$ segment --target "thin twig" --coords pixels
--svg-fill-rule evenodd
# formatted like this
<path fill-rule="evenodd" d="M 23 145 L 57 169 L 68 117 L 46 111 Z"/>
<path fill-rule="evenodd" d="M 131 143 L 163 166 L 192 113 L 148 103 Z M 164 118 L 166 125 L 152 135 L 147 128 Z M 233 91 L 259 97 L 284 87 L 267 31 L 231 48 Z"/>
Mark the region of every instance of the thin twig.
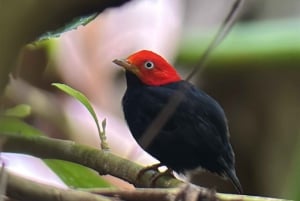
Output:
<path fill-rule="evenodd" d="M 196 201 L 200 200 L 213 201 L 245 201 L 287 201 L 289 200 L 266 197 L 231 194 L 218 193 L 214 190 L 209 189 L 201 187 L 191 184 L 186 184 L 179 187 L 173 188 L 149 188 L 145 189 L 141 188 L 137 188 L 132 190 L 112 189 L 96 188 L 98 189 L 85 189 L 85 191 L 102 195 L 107 196 L 113 196 L 118 197 L 124 200 L 135 201 L 140 201 L 138 200 L 147 201 L 157 200 L 164 201 L 168 201 L 172 200 L 177 201 L 179 200 L 184 201 Z"/>
<path fill-rule="evenodd" d="M 195 74 L 204 69 L 206 63 L 211 53 L 223 40 L 229 32 L 231 29 L 236 19 L 237 14 L 241 4 L 242 4 L 243 0 L 235 0 L 235 1 L 230 10 L 230 11 L 225 19 L 221 25 L 218 31 L 213 39 L 199 60 L 195 65 L 193 69 L 190 73 L 185 80 L 190 80 Z"/>
<path fill-rule="evenodd" d="M 110 198 L 99 195 L 94 194 L 87 192 L 79 191 L 71 189 L 63 189 L 48 185 L 40 183 L 27 179 L 21 177 L 10 173 L 8 173 L 7 192 L 7 196 L 14 199 L 22 201 L 42 200 L 45 201 L 83 201 L 81 200 L 88 201 L 110 201 L 117 200 L 114 198 Z"/>
<path fill-rule="evenodd" d="M 151 201 L 155 200 L 164 201 L 173 201 L 177 195 L 180 191 L 181 188 L 154 188 L 156 189 L 150 188 L 145 189 L 143 188 L 139 188 L 130 190 L 114 189 L 109 189 L 99 188 L 97 189 L 87 189 L 87 192 L 89 192 L 106 196 L 113 197 L 118 197 L 124 200 L 137 201 Z"/>
<path fill-rule="evenodd" d="M 0 201 L 4 201 L 5 199 L 5 194 L 7 187 L 7 171 L 5 165 L 5 164 L 0 158 L 1 162 L 0 160 L 1 165 L 0 174 Z"/>
<path fill-rule="evenodd" d="M 186 184 L 176 188 L 170 188 L 166 189 L 166 188 L 161 189 L 157 188 L 153 189 L 152 188 L 144 189 L 139 188 L 131 190 L 109 189 L 87 189 L 88 192 L 90 192 L 106 196 L 111 196 L 118 197 L 124 200 L 131 201 L 150 201 L 154 200 L 167 201 L 175 201 L 179 200 L 184 201 L 198 201 L 201 196 L 201 200 L 213 201 L 217 200 L 216 196 L 216 192 L 214 191 L 190 184 Z"/>

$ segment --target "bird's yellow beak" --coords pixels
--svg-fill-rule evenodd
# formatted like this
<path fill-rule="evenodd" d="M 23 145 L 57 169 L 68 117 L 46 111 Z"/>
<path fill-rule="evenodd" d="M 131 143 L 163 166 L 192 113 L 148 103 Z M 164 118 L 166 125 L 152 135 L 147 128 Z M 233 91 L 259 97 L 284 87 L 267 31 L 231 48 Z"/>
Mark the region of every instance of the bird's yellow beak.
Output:
<path fill-rule="evenodd" d="M 135 74 L 138 75 L 140 72 L 138 68 L 139 67 L 137 67 L 129 62 L 128 60 L 122 59 L 117 59 L 113 60 L 113 62 L 114 63 L 120 66 L 129 71 L 130 71 Z"/>

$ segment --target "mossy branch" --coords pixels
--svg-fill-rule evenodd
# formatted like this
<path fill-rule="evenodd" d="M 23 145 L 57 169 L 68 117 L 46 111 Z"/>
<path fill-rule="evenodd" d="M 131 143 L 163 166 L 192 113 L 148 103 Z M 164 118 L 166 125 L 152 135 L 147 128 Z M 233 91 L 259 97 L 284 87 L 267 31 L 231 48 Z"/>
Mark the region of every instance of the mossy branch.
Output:
<path fill-rule="evenodd" d="M 88 192 L 79 191 L 71 189 L 63 189 L 48 185 L 32 181 L 13 174 L 9 173 L 7 183 L 7 196 L 14 199 L 23 201 L 24 200 L 32 200 L 55 201 L 83 201 L 81 200 L 90 201 L 110 201 L 113 200 L 100 195 L 96 195 Z"/>
<path fill-rule="evenodd" d="M 110 201 L 114 200 L 139 201 L 150 201 L 154 200 L 167 201 L 171 201 L 178 200 L 179 197 L 181 200 L 196 201 L 198 197 L 205 198 L 209 201 L 216 200 L 216 195 L 214 191 L 212 191 L 187 185 L 177 188 L 168 188 L 160 189 L 162 188 L 150 189 L 140 189 L 126 190 L 103 188 L 105 189 L 89 190 L 88 191 L 69 189 L 63 189 L 29 180 L 13 174 L 9 173 L 7 183 L 7 195 L 11 198 L 16 199 L 21 201 L 26 200 L 33 200 L 56 201 L 78 201 L 82 200 L 89 201 Z"/>
<path fill-rule="evenodd" d="M 59 159 L 77 163 L 93 169 L 103 175 L 109 174 L 122 179 L 138 187 L 150 187 L 154 185 L 151 182 L 151 178 L 159 172 L 153 170 L 147 171 L 137 179 L 138 174 L 144 167 L 133 162 L 115 155 L 108 151 L 99 150 L 88 146 L 77 144 L 75 142 L 44 137 L 4 134 L 0 133 L 0 139 L 2 142 L 2 151 L 7 152 L 12 152 L 29 154 L 37 157 L 51 159 Z M 176 187 L 183 183 L 182 182 L 170 176 L 165 175 L 159 178 L 155 183 L 154 187 Z"/>
<path fill-rule="evenodd" d="M 114 189 L 105 188 L 97 189 L 80 190 L 68 189 L 63 189 L 29 180 L 13 174 L 9 173 L 7 181 L 7 196 L 14 199 L 22 200 L 33 200 L 56 201 L 77 201 L 81 200 L 90 201 L 110 201 L 114 200 L 135 201 L 150 201 L 154 200 L 167 201 L 173 201 L 177 200 L 188 201 L 196 201 L 200 200 L 215 201 L 219 200 L 222 201 L 234 201 L 238 200 L 243 201 L 281 201 L 280 199 L 276 199 L 261 197 L 241 195 L 225 194 L 219 194 L 214 191 L 203 188 L 200 188 L 193 185 L 182 185 L 181 187 L 173 188 L 154 188 L 143 189 L 139 188 L 130 190 Z"/>
<path fill-rule="evenodd" d="M 112 154 L 111 152 L 100 150 L 70 141 L 54 139 L 46 137 L 17 135 L 0 133 L 0 143 L 4 152 L 12 152 L 29 154 L 41 158 L 51 158 L 64 160 L 74 162 L 91 168 L 97 171 L 102 175 L 109 174 L 127 181 L 138 187 L 149 187 L 153 185 L 151 180 L 158 172 L 151 170 L 147 171 L 137 180 L 138 173 L 145 168 L 133 162 Z M 184 200 L 198 200 L 199 196 L 204 199 L 211 200 L 215 200 L 228 201 L 232 200 L 267 201 L 265 200 L 280 201 L 276 199 L 252 196 L 215 193 L 210 190 L 192 185 L 183 185 L 183 182 L 171 176 L 167 175 L 160 177 L 155 183 L 154 187 L 159 188 L 169 188 L 167 189 L 137 189 L 132 191 L 128 191 L 115 189 L 94 189 L 86 192 L 71 190 L 66 190 L 38 183 L 18 177 L 14 175 L 9 175 L 8 180 L 8 195 L 20 196 L 15 198 L 24 198 L 20 200 L 37 200 L 29 198 L 43 198 L 43 200 L 79 200 L 73 199 L 74 195 L 87 200 L 110 200 L 106 197 L 96 197 L 90 193 L 95 193 L 107 196 L 116 196 L 124 200 L 146 200 L 149 198 L 159 197 L 166 201 L 179 199 Z"/>

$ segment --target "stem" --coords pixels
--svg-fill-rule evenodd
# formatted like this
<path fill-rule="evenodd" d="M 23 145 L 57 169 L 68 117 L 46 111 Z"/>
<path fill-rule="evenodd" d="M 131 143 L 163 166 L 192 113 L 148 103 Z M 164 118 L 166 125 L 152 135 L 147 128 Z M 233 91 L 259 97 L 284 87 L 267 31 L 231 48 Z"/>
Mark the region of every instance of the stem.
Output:
<path fill-rule="evenodd" d="M 101 124 L 101 129 L 102 127 L 101 131 L 99 128 L 100 133 L 99 131 L 99 134 L 101 142 L 101 149 L 105 151 L 109 151 L 109 146 L 107 142 L 106 133 L 106 119 L 104 119 Z"/>

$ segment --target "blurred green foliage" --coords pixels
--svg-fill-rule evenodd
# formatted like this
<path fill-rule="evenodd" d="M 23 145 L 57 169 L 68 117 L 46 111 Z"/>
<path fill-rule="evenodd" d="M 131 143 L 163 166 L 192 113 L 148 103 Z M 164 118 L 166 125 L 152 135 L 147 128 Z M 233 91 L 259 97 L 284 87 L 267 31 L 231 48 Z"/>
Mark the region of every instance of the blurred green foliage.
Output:
<path fill-rule="evenodd" d="M 24 118 L 30 115 L 31 113 L 31 107 L 29 105 L 23 104 L 19 104 L 14 107 L 6 109 L 4 113 L 5 116 L 9 116 L 13 117 Z"/>
<path fill-rule="evenodd" d="M 44 162 L 63 180 L 66 185 L 73 188 L 104 188 L 113 187 L 113 185 L 112 185 L 102 178 L 97 172 L 93 170 L 77 164 L 71 162 L 59 160 L 49 159 L 45 159 Z"/>
<path fill-rule="evenodd" d="M 80 165 L 65 161 L 57 160 L 52 160 L 48 159 L 43 161 L 65 182 L 68 186 L 78 188 L 85 188 L 108 187 L 112 187 L 112 185 L 107 182 L 96 172 L 86 167 Z M 29 114 L 29 110 L 28 105 L 18 105 L 14 107 L 9 109 L 5 113 L 7 116 L 4 115 L 0 116 L 0 136 L 2 132 L 3 133 L 15 135 L 15 134 L 26 135 L 46 135 L 38 129 L 27 123 L 22 119 L 17 117 L 23 117 Z M 24 146 L 29 146 L 28 144 Z"/>
<path fill-rule="evenodd" d="M 43 135 L 43 132 L 34 127 L 29 124 L 25 123 L 24 121 L 20 119 L 15 117 L 1 116 L 0 119 L 0 133 L 7 133 L 25 135 Z"/>
<path fill-rule="evenodd" d="M 295 66 L 290 64 L 295 64 L 300 67 L 300 39 L 299 35 L 300 31 L 300 19 L 290 20 L 273 21 L 251 22 L 237 23 L 229 33 L 222 43 L 213 51 L 207 65 L 209 67 L 230 69 L 231 68 L 244 68 L 249 66 L 259 68 L 273 67 L 279 68 L 287 66 Z M 215 32 L 211 30 L 204 32 L 198 29 L 193 29 L 184 34 L 181 43 L 178 58 L 178 62 L 186 65 L 195 63 L 203 53 L 214 36 Z"/>
<path fill-rule="evenodd" d="M 81 16 L 77 17 L 70 22 L 68 23 L 64 26 L 54 31 L 49 31 L 45 33 L 37 39 L 39 40 L 52 39 L 50 38 L 58 37 L 62 34 L 66 32 L 71 30 L 76 29 L 80 26 L 83 26 L 87 24 L 93 20 L 98 16 L 98 13 L 93 13 L 85 16 Z"/>

